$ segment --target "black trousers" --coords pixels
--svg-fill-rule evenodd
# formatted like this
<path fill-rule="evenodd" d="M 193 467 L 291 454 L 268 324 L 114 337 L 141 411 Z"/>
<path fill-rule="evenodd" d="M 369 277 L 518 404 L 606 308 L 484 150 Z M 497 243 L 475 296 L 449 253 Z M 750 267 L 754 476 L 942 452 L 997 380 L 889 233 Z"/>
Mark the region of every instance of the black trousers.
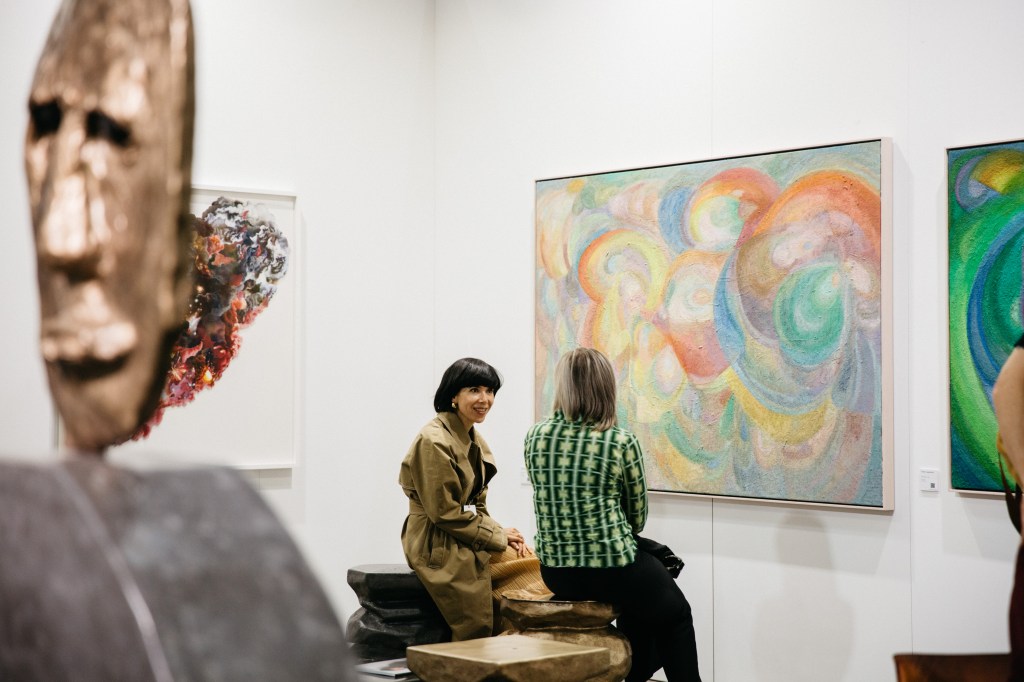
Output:
<path fill-rule="evenodd" d="M 632 648 L 632 666 L 625 682 L 640 682 L 648 680 L 653 673 L 663 667 L 669 682 L 700 682 L 694 629 L 690 605 L 675 581 L 660 562 L 650 555 L 638 550 L 634 563 L 620 568 L 563 568 L 540 566 L 544 582 L 555 595 L 555 599 L 572 600 L 590 600 L 614 603 L 622 609 L 617 623 L 619 628 L 628 639 Z"/>

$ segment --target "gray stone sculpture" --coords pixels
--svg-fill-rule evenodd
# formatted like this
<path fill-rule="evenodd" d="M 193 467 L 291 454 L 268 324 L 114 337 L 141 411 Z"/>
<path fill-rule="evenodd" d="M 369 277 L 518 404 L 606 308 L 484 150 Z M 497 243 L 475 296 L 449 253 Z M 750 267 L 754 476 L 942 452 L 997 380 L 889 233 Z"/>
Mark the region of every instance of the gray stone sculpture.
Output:
<path fill-rule="evenodd" d="M 141 472 L 112 467 L 100 459 L 79 457 L 48 466 L 0 462 L 0 680 L 165 681 L 178 680 L 347 680 L 350 675 L 345 641 L 335 615 L 288 534 L 252 488 L 234 472 L 225 468 Z"/>
<path fill-rule="evenodd" d="M 73 453 L 44 462 L 0 458 L 0 680 L 154 681 L 193 680 L 351 680 L 347 643 L 334 611 L 285 529 L 238 472 L 229 469 L 141 470 L 111 466 L 102 456 L 105 449 L 130 437 L 151 415 L 166 379 L 170 348 L 183 325 L 192 288 L 187 212 L 193 118 L 192 33 L 188 0 L 65 0 L 54 22 L 32 85 L 25 153 L 37 253 L 41 309 L 41 345 L 51 389 Z"/>

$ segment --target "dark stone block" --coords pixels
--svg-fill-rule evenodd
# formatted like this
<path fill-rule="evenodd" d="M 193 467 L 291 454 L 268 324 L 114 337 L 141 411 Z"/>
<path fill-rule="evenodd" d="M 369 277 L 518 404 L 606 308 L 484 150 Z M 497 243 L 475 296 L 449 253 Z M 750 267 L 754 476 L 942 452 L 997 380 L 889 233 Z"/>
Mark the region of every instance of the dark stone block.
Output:
<path fill-rule="evenodd" d="M 348 573 L 348 582 L 356 594 L 362 607 L 348 621 L 347 631 L 353 654 L 362 661 L 370 661 L 404 657 L 407 646 L 450 641 L 450 630 L 433 601 L 413 571 L 406 566 L 395 564 L 370 564 L 353 567 Z"/>
<path fill-rule="evenodd" d="M 402 564 L 367 564 L 350 568 L 347 575 L 348 583 L 362 603 L 365 598 L 385 602 L 396 601 L 433 602 L 430 596 L 413 570 Z"/>
<path fill-rule="evenodd" d="M 234 470 L 218 468 L 138 471 L 112 466 L 100 459 L 83 457 L 49 465 L 0 462 L 0 679 L 151 680 L 350 680 L 353 676 L 341 627 L 323 592 L 290 537 L 257 493 Z"/>
<path fill-rule="evenodd" d="M 348 626 L 349 640 L 353 646 L 353 652 L 363 660 L 381 660 L 404 657 L 406 647 L 415 645 L 435 643 L 450 640 L 450 631 L 443 619 L 415 620 L 406 620 L 401 622 L 385 621 L 379 616 L 361 607 L 349 620 Z"/>

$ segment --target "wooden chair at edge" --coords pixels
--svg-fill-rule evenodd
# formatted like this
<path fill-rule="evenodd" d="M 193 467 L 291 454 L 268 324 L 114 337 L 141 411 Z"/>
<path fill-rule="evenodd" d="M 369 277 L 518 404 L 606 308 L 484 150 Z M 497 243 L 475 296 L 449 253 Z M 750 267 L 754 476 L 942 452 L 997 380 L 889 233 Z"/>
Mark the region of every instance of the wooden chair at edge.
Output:
<path fill-rule="evenodd" d="M 897 682 L 1006 682 L 1010 668 L 1010 654 L 896 654 L 894 658 L 897 674 Z"/>

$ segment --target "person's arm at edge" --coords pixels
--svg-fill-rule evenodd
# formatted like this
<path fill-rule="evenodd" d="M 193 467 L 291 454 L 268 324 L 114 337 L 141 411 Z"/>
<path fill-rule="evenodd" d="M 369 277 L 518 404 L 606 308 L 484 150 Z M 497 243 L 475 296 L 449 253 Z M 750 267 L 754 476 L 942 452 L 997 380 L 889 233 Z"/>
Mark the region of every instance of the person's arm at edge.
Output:
<path fill-rule="evenodd" d="M 642 453 L 639 443 L 634 435 L 630 434 L 630 441 L 624 449 L 623 468 L 624 482 L 622 496 L 622 507 L 634 533 L 640 533 L 645 526 L 648 514 L 648 504 L 645 472 Z"/>
<path fill-rule="evenodd" d="M 1024 348 L 1016 346 L 1000 371 L 993 389 L 993 402 L 1001 440 L 1008 460 L 1016 473 L 1024 472 Z"/>

